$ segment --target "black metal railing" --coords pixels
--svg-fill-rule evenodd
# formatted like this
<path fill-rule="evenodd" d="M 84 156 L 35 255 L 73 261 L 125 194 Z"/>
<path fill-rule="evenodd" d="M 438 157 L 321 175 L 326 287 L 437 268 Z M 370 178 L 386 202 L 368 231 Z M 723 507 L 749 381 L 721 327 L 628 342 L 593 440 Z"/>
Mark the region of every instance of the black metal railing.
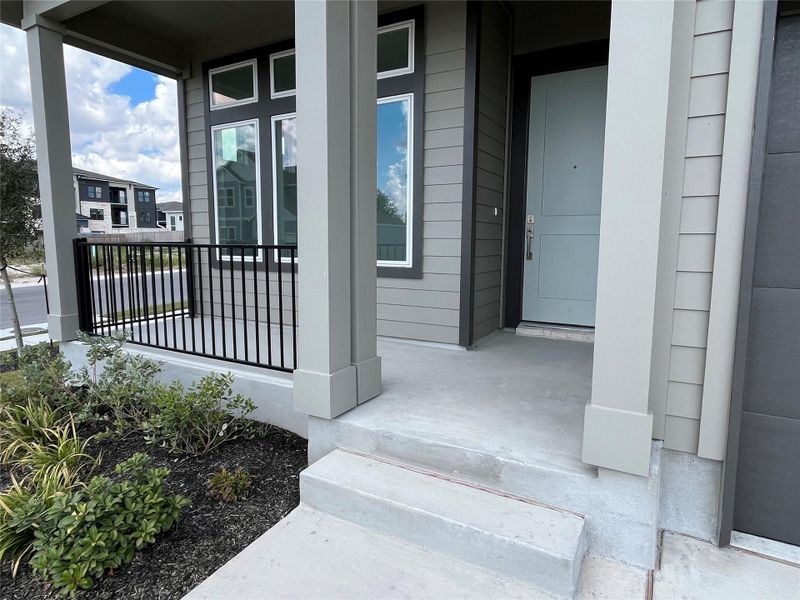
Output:
<path fill-rule="evenodd" d="M 188 242 L 105 242 L 79 238 L 74 241 L 80 328 L 87 334 L 106 335 L 125 330 L 131 343 L 289 372 L 297 366 L 296 246 L 203 244 Z"/>

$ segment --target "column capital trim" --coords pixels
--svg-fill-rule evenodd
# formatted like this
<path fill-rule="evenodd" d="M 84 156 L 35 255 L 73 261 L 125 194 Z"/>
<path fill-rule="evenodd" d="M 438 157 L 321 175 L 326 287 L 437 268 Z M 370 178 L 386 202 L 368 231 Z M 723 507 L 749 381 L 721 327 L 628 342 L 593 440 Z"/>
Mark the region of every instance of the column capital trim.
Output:
<path fill-rule="evenodd" d="M 39 27 L 53 31 L 65 37 L 67 31 L 66 27 L 62 24 L 47 18 L 37 13 L 23 17 L 21 24 L 21 29 L 27 31 L 35 27 Z"/>

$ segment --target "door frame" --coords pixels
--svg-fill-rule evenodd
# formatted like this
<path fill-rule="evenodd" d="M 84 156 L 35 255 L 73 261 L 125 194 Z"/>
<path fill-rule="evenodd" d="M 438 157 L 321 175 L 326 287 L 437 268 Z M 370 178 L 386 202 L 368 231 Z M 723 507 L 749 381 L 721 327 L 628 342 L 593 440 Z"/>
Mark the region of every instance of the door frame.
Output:
<path fill-rule="evenodd" d="M 733 525 L 736 481 L 740 443 L 741 421 L 744 391 L 744 378 L 749 339 L 749 331 L 759 212 L 765 166 L 767 133 L 771 96 L 775 43 L 778 15 L 778 0 L 765 0 L 761 47 L 759 62 L 749 183 L 744 234 L 739 297 L 739 305 L 737 319 L 726 453 L 723 465 L 717 528 L 719 546 L 729 546 Z"/>
<path fill-rule="evenodd" d="M 522 320 L 522 304 L 524 263 L 523 258 L 525 226 L 528 149 L 531 79 L 536 76 L 606 65 L 608 61 L 609 38 L 595 41 L 538 51 L 512 57 L 511 106 L 511 135 L 509 147 L 509 176 L 508 199 L 505 224 L 507 234 L 505 241 L 506 269 L 504 289 L 504 327 L 515 328 Z"/>

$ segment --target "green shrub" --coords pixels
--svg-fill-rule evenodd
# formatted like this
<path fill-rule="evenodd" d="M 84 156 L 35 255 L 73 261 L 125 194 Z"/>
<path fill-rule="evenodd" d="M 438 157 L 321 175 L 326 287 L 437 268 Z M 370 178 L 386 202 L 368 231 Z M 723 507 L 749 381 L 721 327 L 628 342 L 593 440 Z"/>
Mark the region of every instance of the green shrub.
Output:
<path fill-rule="evenodd" d="M 161 368 L 157 362 L 136 354 L 130 354 L 124 351 L 126 336 L 125 332 L 116 332 L 110 337 L 98 337 L 82 335 L 81 339 L 87 346 L 87 355 L 89 366 L 81 371 L 81 380 L 87 390 L 87 396 L 81 417 L 86 420 L 91 414 L 106 416 L 111 419 L 117 434 L 136 427 L 149 416 L 152 402 L 158 385 L 155 379 Z M 102 371 L 97 374 L 102 363 Z"/>
<path fill-rule="evenodd" d="M 70 418 L 68 422 L 49 428 L 40 430 L 41 438 L 33 441 L 23 441 L 15 443 L 13 455 L 7 462 L 13 466 L 21 467 L 27 471 L 22 481 L 34 488 L 38 487 L 41 481 L 51 481 L 61 489 L 69 489 L 82 481 L 99 463 L 99 458 L 92 457 L 86 450 L 91 438 L 83 439 L 77 434 L 74 421 Z"/>
<path fill-rule="evenodd" d="M 19 358 L 19 368 L 25 386 L 13 390 L 14 395 L 29 398 L 44 398 L 54 407 L 63 407 L 68 411 L 80 405 L 79 391 L 70 384 L 74 376 L 71 370 L 71 365 L 62 354 L 46 343 L 31 346 L 25 346 Z"/>
<path fill-rule="evenodd" d="M 228 471 L 225 467 L 212 474 L 207 483 L 210 497 L 225 502 L 233 502 L 245 498 L 252 482 L 252 476 L 245 470 L 239 467 L 234 471 Z"/>
<path fill-rule="evenodd" d="M 12 475 L 12 485 L 0 495 L 0 565 L 7 561 L 11 563 L 11 574 L 15 575 L 21 563 L 30 556 L 33 551 L 35 524 L 40 516 L 46 501 L 44 496 L 37 498 L 35 493 L 20 484 Z"/>
<path fill-rule="evenodd" d="M 199 455 L 208 452 L 223 443 L 244 436 L 254 436 L 256 424 L 245 417 L 256 409 L 253 401 L 241 395 L 232 395 L 232 375 L 212 373 L 193 383 L 187 392 L 179 381 L 167 386 L 160 386 L 154 402 L 151 418 L 142 425 L 149 441 L 168 445 L 173 451 Z"/>
<path fill-rule="evenodd" d="M 47 431 L 63 423 L 64 417 L 60 410 L 52 408 L 43 398 L 30 398 L 23 404 L 14 404 L 0 405 L 0 463 L 8 463 L 21 453 L 25 444 L 38 443 L 46 443 L 48 439 Z"/>
<path fill-rule="evenodd" d="M 178 495 L 165 495 L 163 485 L 169 471 L 164 468 L 148 468 L 149 459 L 145 454 L 138 453 L 126 461 L 117 465 L 114 478 L 94 477 L 85 488 L 57 495 L 34 516 L 37 523 L 31 563 L 35 573 L 50 582 L 62 593 L 69 593 L 88 588 L 109 569 L 114 569 L 130 562 L 138 549 L 155 542 L 157 535 L 171 529 L 178 519 L 183 508 L 190 504 L 188 499 Z"/>

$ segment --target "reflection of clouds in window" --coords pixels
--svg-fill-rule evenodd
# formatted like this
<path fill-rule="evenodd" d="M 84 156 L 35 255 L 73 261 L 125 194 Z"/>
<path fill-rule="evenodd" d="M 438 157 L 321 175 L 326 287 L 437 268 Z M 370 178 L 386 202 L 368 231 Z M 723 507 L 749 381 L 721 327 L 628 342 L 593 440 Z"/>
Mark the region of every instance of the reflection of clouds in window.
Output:
<path fill-rule="evenodd" d="M 399 213 L 405 217 L 408 212 L 408 147 L 409 125 L 409 109 L 410 103 L 408 99 L 402 99 L 378 104 L 377 154 L 378 158 L 377 170 L 378 179 L 377 183 L 378 187 L 396 207 Z"/>
<path fill-rule="evenodd" d="M 283 167 L 296 167 L 297 163 L 297 159 L 296 152 L 297 148 L 296 129 L 296 118 L 289 118 L 281 120 L 281 139 L 282 145 Z"/>

